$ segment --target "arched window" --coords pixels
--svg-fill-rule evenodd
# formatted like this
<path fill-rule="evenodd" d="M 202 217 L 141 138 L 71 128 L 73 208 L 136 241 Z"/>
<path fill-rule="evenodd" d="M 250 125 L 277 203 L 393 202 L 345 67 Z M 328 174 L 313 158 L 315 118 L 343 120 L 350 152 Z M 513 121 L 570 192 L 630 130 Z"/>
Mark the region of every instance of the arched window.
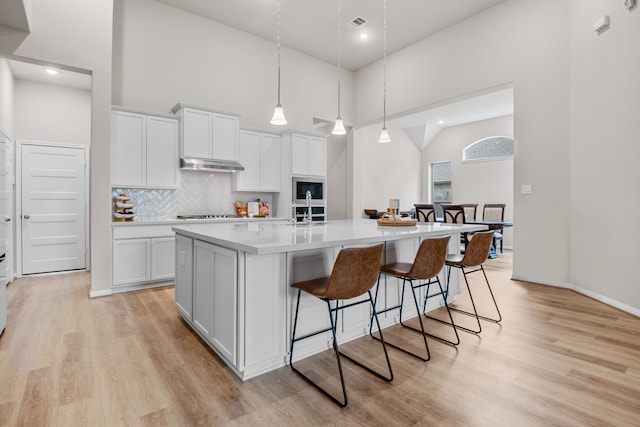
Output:
<path fill-rule="evenodd" d="M 474 142 L 463 149 L 462 160 L 465 161 L 480 160 L 512 157 L 514 152 L 514 143 L 513 138 L 505 136 L 491 136 Z"/>

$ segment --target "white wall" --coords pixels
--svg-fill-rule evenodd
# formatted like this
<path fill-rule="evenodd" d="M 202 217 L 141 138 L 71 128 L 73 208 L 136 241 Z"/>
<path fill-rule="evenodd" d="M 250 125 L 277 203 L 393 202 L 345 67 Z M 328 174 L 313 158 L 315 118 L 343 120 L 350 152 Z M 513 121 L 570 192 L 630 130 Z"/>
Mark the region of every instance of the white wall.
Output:
<path fill-rule="evenodd" d="M 569 283 L 569 45 L 568 40 L 569 0 L 510 0 L 391 55 L 387 59 L 387 113 L 392 116 L 500 85 L 512 83 L 514 88 L 515 189 L 522 184 L 532 184 L 533 194 L 529 196 L 514 194 L 514 217 L 518 224 L 514 231 L 514 275 L 544 282 Z M 357 123 L 366 124 L 380 120 L 382 111 L 382 64 L 378 62 L 357 72 L 355 92 Z M 354 172 L 360 167 L 354 164 Z"/>
<path fill-rule="evenodd" d="M 15 79 L 14 121 L 15 139 L 23 139 L 89 146 L 91 139 L 91 93 L 88 91 L 18 79 Z"/>
<path fill-rule="evenodd" d="M 492 136 L 508 136 L 513 137 L 513 116 L 505 116 L 499 118 L 445 128 L 434 138 L 422 153 L 422 191 L 421 202 L 426 203 L 428 199 L 428 172 L 430 163 L 445 161 L 451 161 L 453 178 L 452 185 L 452 203 L 478 203 L 477 219 L 482 219 L 482 208 L 485 203 L 506 203 L 505 214 L 505 219 L 513 219 L 513 159 L 505 159 L 484 161 L 462 162 L 462 150 L 470 144 L 480 139 Z M 513 229 L 507 227 L 504 234 L 503 246 L 513 247 Z"/>
<path fill-rule="evenodd" d="M 570 1 L 571 85 L 570 121 L 571 143 L 570 225 L 571 247 L 571 274 L 573 284 L 589 294 L 604 295 L 623 309 L 635 308 L 635 313 L 640 315 L 640 290 L 636 263 L 640 233 L 634 226 L 640 209 L 640 169 L 637 164 L 640 157 L 640 57 L 637 53 L 640 39 L 640 7 L 629 11 L 623 7 L 623 2 L 590 1 Z M 591 30 L 593 22 L 603 15 L 610 15 L 611 27 L 599 36 Z"/>
<path fill-rule="evenodd" d="M 13 110 L 14 88 L 14 79 L 6 59 L 0 57 L 0 129 L 7 133 L 13 140 Z"/>
<path fill-rule="evenodd" d="M 356 186 L 354 191 L 353 218 L 365 217 L 363 209 L 376 209 L 384 212 L 389 206 L 389 199 L 400 199 L 400 210 L 408 212 L 420 198 L 420 172 L 421 156 L 418 149 L 407 135 L 403 129 L 388 127 L 392 142 L 385 144 L 377 143 L 382 126 L 376 125 L 357 128 L 354 135 L 354 157 L 358 162 L 357 177 L 353 178 Z"/>
<path fill-rule="evenodd" d="M 241 126 L 284 131 L 283 127 L 269 124 L 277 98 L 277 76 L 276 43 L 266 40 L 184 11 L 152 0 L 115 0 L 113 102 L 118 104 L 163 112 L 168 112 L 178 101 L 234 112 L 241 114 Z M 336 67 L 284 47 L 281 50 L 281 102 L 291 129 L 321 132 L 313 128 L 313 116 L 333 121 L 337 113 Z M 351 123 L 353 119 L 353 74 L 345 71 L 342 80 L 342 111 L 345 122 Z"/>
<path fill-rule="evenodd" d="M 0 44 L 0 54 L 13 55 L 56 64 L 70 66 L 91 72 L 92 76 L 91 105 L 91 150 L 90 154 L 91 186 L 91 279 L 91 294 L 98 295 L 109 292 L 111 280 L 111 250 L 110 246 L 111 224 L 110 171 L 110 131 L 112 30 L 113 0 L 93 0 L 89 2 L 74 0 L 31 0 L 31 32 L 15 51 L 8 51 L 7 44 Z"/>

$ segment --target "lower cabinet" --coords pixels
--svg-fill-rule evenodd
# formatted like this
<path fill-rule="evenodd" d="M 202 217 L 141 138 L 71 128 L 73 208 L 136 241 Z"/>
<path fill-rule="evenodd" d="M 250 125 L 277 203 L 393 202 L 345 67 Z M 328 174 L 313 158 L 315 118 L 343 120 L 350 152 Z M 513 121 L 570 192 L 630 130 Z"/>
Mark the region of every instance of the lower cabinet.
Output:
<path fill-rule="evenodd" d="M 174 280 L 175 274 L 175 240 L 169 227 L 156 228 L 140 226 L 114 228 L 112 244 L 112 287 L 117 290 L 122 288 L 133 289 L 150 285 L 157 282 Z"/>
<path fill-rule="evenodd" d="M 191 322 L 193 319 L 192 315 L 193 311 L 193 240 L 179 235 L 175 237 L 176 254 L 175 267 L 176 271 L 175 290 L 175 299 L 177 307 L 181 312 L 184 318 Z"/>
<path fill-rule="evenodd" d="M 193 325 L 202 336 L 225 358 L 233 365 L 236 365 L 237 337 L 237 252 L 201 241 L 195 240 L 193 246 Z"/>

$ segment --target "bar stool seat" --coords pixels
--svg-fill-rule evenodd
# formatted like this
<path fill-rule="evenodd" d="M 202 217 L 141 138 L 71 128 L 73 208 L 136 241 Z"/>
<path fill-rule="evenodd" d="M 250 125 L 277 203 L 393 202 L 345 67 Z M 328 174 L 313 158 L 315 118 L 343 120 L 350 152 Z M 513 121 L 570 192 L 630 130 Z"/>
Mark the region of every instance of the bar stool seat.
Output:
<path fill-rule="evenodd" d="M 294 283 L 290 285 L 298 291 L 290 349 L 289 363 L 293 371 L 299 375 L 340 406 L 345 407 L 348 403 L 343 371 L 342 367 L 341 356 L 349 360 L 373 374 L 386 381 L 393 381 L 393 374 L 389 358 L 377 315 L 371 289 L 376 282 L 381 262 L 383 244 L 362 248 L 347 248 L 340 251 L 336 260 L 330 276 L 317 278 Z M 363 303 L 370 303 L 372 308 L 371 322 L 375 321 L 380 332 L 380 336 L 388 370 L 388 374 L 382 374 L 350 356 L 341 352 L 336 337 L 336 326 L 338 322 L 338 311 Z M 315 336 L 328 331 L 332 331 L 333 347 L 337 362 L 342 390 L 342 399 L 336 398 L 324 388 L 296 368 L 293 363 L 294 346 L 296 342 Z M 304 335 L 296 338 L 297 323 L 299 314 L 300 297 L 302 291 L 314 296 L 325 302 L 327 306 L 330 323 L 330 327 Z M 350 300 L 366 293 L 368 298 L 346 303 L 338 303 L 343 300 Z"/>
<path fill-rule="evenodd" d="M 400 324 L 405 327 L 421 333 L 425 349 L 425 357 L 400 346 L 392 343 L 387 340 L 387 344 L 406 353 L 425 361 L 430 360 L 430 353 L 426 337 L 429 336 L 456 346 L 459 342 L 457 331 L 454 327 L 453 329 L 457 341 L 451 341 L 426 332 L 424 326 L 422 315 L 426 315 L 426 302 L 429 297 L 441 295 L 450 318 L 451 322 L 453 322 L 446 300 L 444 291 L 437 275 L 443 268 L 445 260 L 447 247 L 450 236 L 440 237 L 423 239 L 416 255 L 413 263 L 397 262 L 383 265 L 380 269 L 379 281 L 382 274 L 402 279 L 402 289 L 401 300 L 399 304 L 378 311 L 378 313 L 399 309 L 400 313 Z M 411 290 L 418 317 L 420 328 L 406 324 L 403 320 L 404 296 L 407 282 Z M 425 286 L 427 287 L 424 304 L 421 311 L 415 290 Z M 432 284 L 438 284 L 440 292 L 430 295 L 429 290 Z M 379 282 L 374 296 L 377 302 Z M 372 337 L 376 338 L 372 331 L 370 330 Z"/>
<path fill-rule="evenodd" d="M 494 233 L 493 231 L 485 231 L 483 232 L 476 232 L 470 240 L 464 255 L 452 255 L 448 256 L 445 263 L 447 267 L 447 293 L 449 285 L 451 268 L 458 268 L 462 271 L 467 290 L 471 301 L 473 312 L 464 310 L 454 307 L 449 308 L 453 311 L 466 315 L 474 317 L 477 323 L 477 329 L 473 329 L 454 324 L 455 327 L 470 333 L 479 334 L 482 330 L 480 319 L 496 323 L 501 321 L 502 317 L 483 266 L 488 256 Z M 491 317 L 479 315 L 476 307 L 468 280 L 467 275 L 478 271 L 482 272 L 497 314 L 495 317 Z"/>

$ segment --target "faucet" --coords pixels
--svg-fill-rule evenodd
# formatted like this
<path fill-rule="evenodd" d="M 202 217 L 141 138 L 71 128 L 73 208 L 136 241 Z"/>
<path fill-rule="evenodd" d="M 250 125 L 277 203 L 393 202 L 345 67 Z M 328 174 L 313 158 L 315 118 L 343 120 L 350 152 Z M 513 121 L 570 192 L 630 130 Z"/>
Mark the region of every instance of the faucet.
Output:
<path fill-rule="evenodd" d="M 310 191 L 306 191 L 305 197 L 306 201 L 305 207 L 306 205 L 307 209 L 307 216 L 308 224 L 311 225 L 312 221 L 312 209 L 311 204 L 312 196 Z"/>

